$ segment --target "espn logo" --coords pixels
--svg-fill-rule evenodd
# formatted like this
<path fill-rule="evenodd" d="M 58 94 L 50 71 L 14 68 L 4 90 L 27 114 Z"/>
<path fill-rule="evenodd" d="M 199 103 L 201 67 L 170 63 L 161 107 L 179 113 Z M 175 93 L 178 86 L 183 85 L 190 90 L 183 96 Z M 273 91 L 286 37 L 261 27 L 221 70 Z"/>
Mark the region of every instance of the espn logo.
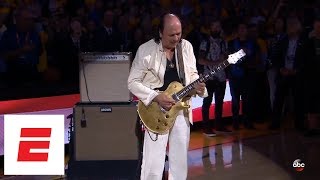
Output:
<path fill-rule="evenodd" d="M 21 128 L 21 133 L 20 137 L 21 137 L 19 144 L 18 157 L 17 161 L 48 161 L 48 152 L 45 152 L 49 150 L 50 140 L 51 139 L 47 140 L 36 141 L 38 137 L 39 138 L 50 138 L 51 134 L 51 128 Z M 23 140 L 23 138 L 24 138 L 31 138 L 28 140 L 29 139 Z M 34 152 L 38 150 L 40 150 L 40 152 Z"/>
<path fill-rule="evenodd" d="M 64 175 L 64 115 L 5 115 L 4 120 L 4 175 Z"/>

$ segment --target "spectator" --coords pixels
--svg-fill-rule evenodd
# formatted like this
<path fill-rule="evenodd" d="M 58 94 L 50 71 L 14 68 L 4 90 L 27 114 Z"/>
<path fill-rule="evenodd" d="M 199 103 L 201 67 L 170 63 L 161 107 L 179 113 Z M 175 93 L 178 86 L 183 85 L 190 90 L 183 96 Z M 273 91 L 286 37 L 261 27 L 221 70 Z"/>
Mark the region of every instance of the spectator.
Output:
<path fill-rule="evenodd" d="M 17 10 L 15 15 L 16 25 L 7 29 L 4 33 L 0 42 L 0 52 L 3 57 L 7 62 L 8 68 L 8 79 L 11 86 L 19 85 L 28 85 L 33 84 L 40 80 L 40 77 L 37 69 L 37 65 L 39 62 L 39 57 L 42 51 L 40 38 L 38 33 L 34 29 L 34 17 L 30 10 L 23 8 Z"/>

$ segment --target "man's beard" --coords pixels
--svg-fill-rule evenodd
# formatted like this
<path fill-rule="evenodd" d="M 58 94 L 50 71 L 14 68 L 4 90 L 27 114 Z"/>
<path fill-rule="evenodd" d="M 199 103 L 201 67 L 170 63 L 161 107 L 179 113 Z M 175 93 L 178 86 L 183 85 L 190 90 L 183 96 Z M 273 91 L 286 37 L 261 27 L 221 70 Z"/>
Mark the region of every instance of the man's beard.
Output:
<path fill-rule="evenodd" d="M 214 38 L 219 38 L 220 36 L 220 32 L 211 32 L 211 36 Z"/>

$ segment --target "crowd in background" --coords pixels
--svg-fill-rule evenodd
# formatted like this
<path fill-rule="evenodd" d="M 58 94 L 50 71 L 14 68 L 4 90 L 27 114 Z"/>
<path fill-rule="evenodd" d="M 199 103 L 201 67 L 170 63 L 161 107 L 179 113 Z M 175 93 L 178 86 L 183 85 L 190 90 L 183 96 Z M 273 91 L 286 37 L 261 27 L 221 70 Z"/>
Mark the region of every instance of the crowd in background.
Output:
<path fill-rule="evenodd" d="M 79 52 L 132 52 L 133 58 L 139 45 L 153 37 L 159 23 L 159 16 L 165 12 L 171 12 L 179 15 L 183 24 L 183 37 L 192 43 L 195 55 L 198 60 L 200 42 L 210 34 L 210 26 L 212 22 L 218 19 L 222 27 L 221 36 L 227 43 L 243 35 L 254 44 L 255 57 L 253 63 L 245 63 L 239 66 L 249 73 L 246 84 L 246 93 L 251 94 L 250 99 L 252 116 L 256 119 L 260 116 L 268 116 L 272 110 L 276 120 L 282 111 L 285 98 L 291 93 L 297 109 L 302 104 L 304 92 L 301 88 L 304 81 L 297 77 L 292 83 L 279 76 L 287 77 L 296 76 L 298 73 L 292 71 L 280 72 L 281 67 L 285 67 L 283 51 L 282 40 L 286 38 L 290 40 L 291 34 L 300 38 L 297 46 L 307 47 L 308 43 L 304 44 L 309 39 L 317 35 L 319 29 L 315 29 L 314 26 L 320 14 L 320 3 L 316 0 L 295 1 L 275 0 L 112 0 L 108 1 L 100 0 L 0 0 L 0 86 L 3 99 L 25 98 L 36 96 L 79 92 L 79 67 L 78 56 Z M 293 54 L 302 60 L 309 55 L 313 53 L 318 59 L 317 52 L 307 52 L 304 47 L 301 52 Z M 309 85 L 313 83 L 313 74 L 307 74 Z M 303 63 L 293 65 L 299 71 Z M 227 47 L 229 53 L 233 52 L 231 47 Z M 280 125 L 273 122 L 274 128 Z M 201 72 L 201 64 L 197 64 Z M 292 93 L 287 88 L 294 89 Z M 232 79 L 229 72 L 228 78 Z"/>

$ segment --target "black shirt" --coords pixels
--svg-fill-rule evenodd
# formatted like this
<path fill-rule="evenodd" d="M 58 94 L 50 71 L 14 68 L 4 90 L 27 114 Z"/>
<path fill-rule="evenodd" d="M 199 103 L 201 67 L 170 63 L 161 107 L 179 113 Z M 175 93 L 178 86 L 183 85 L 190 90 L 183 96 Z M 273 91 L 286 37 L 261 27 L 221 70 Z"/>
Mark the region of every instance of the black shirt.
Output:
<path fill-rule="evenodd" d="M 165 91 L 171 82 L 176 81 L 181 83 L 180 79 L 178 75 L 176 64 L 175 56 L 174 54 L 172 61 L 169 61 L 167 58 L 166 72 L 165 70 L 164 81 L 164 85 L 160 88 L 157 90 L 164 91 Z"/>

